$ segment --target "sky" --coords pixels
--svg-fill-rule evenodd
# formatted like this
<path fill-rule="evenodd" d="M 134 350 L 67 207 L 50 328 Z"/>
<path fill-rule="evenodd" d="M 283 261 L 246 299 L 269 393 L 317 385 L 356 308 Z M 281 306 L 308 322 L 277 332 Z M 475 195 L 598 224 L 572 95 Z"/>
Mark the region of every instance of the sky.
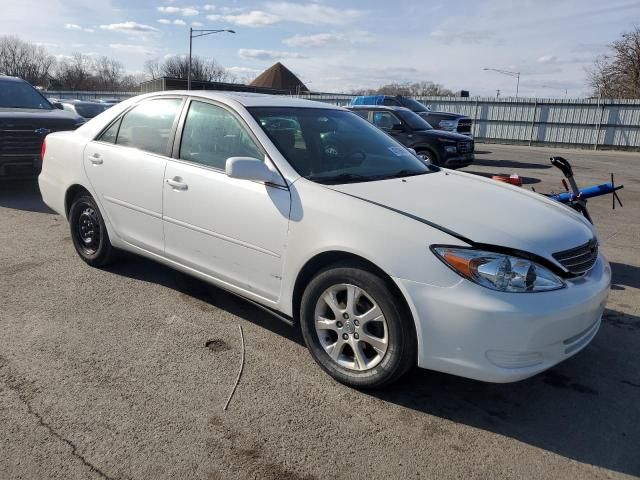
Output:
<path fill-rule="evenodd" d="M 498 88 L 503 96 L 515 95 L 516 79 L 484 68 L 521 72 L 520 96 L 575 98 L 589 95 L 586 70 L 597 56 L 605 53 L 607 45 L 640 23 L 640 1 L 618 0 L 415 0 L 319 0 L 312 1 L 242 0 L 0 0 L 0 34 L 12 34 L 42 45 L 59 58 L 77 52 L 118 58 L 130 73 L 143 72 L 145 60 L 188 52 L 189 28 L 233 28 L 237 34 L 225 33 L 194 39 L 193 54 L 213 58 L 241 78 L 252 78 L 277 61 L 287 65 L 312 91 L 345 92 L 359 88 L 369 88 L 392 82 L 433 81 L 453 90 L 469 90 L 472 96 L 495 96 Z"/>

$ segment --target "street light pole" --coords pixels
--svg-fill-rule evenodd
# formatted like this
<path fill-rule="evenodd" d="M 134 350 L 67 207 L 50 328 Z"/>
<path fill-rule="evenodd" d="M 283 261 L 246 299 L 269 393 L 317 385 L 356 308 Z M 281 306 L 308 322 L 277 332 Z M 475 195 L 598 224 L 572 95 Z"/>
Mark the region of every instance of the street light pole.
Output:
<path fill-rule="evenodd" d="M 515 98 L 518 98 L 519 90 L 520 72 L 517 72 L 505 70 L 490 68 L 486 67 L 482 69 L 485 71 L 492 71 L 505 75 L 512 77 L 515 77 L 517 80 L 516 87 L 516 91 Z"/>
<path fill-rule="evenodd" d="M 189 50 L 188 71 L 188 86 L 187 90 L 191 91 L 191 78 L 192 56 L 192 47 L 193 33 L 193 29 L 191 26 L 189 30 L 190 31 L 189 40 Z"/>
<path fill-rule="evenodd" d="M 233 30 L 229 29 L 194 29 L 190 26 L 189 33 L 189 47 L 188 70 L 188 90 L 191 90 L 192 66 L 192 42 L 193 38 L 224 32 L 229 33 L 237 33 Z"/>

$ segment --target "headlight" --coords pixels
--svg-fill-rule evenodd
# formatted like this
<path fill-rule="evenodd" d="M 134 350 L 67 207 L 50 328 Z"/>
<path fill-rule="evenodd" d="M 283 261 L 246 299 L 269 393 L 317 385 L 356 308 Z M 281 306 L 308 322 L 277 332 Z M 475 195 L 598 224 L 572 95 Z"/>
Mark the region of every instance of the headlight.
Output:
<path fill-rule="evenodd" d="M 438 124 L 440 128 L 447 130 L 452 130 L 457 128 L 457 120 L 441 120 Z"/>
<path fill-rule="evenodd" d="M 457 147 L 454 145 L 450 145 L 452 146 L 445 146 L 444 148 L 447 153 L 456 153 L 457 151 Z"/>
<path fill-rule="evenodd" d="M 486 251 L 465 248 L 449 247 L 433 247 L 433 251 L 446 264 L 460 275 L 480 285 L 494 290 L 506 292 L 536 292 L 557 290 L 566 286 L 562 280 L 548 269 L 532 261 L 518 257 Z"/>

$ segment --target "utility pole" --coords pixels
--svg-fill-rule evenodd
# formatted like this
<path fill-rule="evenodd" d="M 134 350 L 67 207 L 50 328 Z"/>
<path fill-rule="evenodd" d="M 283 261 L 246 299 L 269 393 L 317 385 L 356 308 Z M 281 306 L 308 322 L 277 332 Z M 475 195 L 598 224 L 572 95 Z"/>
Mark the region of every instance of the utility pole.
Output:
<path fill-rule="evenodd" d="M 187 90 L 191 90 L 192 66 L 192 42 L 193 38 L 209 35 L 222 32 L 231 33 L 235 34 L 236 32 L 230 29 L 194 29 L 190 27 L 189 32 L 189 48 L 188 71 L 188 86 Z"/>
<path fill-rule="evenodd" d="M 520 72 L 517 72 L 505 70 L 490 68 L 486 67 L 482 69 L 485 71 L 492 71 L 508 76 L 516 78 L 516 91 L 515 98 L 518 98 L 519 92 Z"/>

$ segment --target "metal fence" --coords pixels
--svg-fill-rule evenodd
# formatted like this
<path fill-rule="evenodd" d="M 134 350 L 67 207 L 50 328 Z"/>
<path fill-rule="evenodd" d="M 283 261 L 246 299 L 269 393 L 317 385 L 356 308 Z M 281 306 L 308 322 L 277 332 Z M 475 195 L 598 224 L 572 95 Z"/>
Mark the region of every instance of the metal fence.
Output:
<path fill-rule="evenodd" d="M 119 92 L 97 91 L 64 91 L 49 90 L 40 92 L 48 98 L 69 99 L 89 100 L 114 99 L 123 100 L 139 94 L 141 92 Z"/>
<path fill-rule="evenodd" d="M 460 113 L 473 118 L 473 133 L 477 140 L 486 142 L 560 146 L 599 149 L 619 149 L 640 150 L 640 100 L 595 99 L 573 100 L 544 99 L 429 97 L 415 97 L 433 110 Z M 304 98 L 345 106 L 349 104 L 353 96 L 349 95 L 311 95 Z"/>

